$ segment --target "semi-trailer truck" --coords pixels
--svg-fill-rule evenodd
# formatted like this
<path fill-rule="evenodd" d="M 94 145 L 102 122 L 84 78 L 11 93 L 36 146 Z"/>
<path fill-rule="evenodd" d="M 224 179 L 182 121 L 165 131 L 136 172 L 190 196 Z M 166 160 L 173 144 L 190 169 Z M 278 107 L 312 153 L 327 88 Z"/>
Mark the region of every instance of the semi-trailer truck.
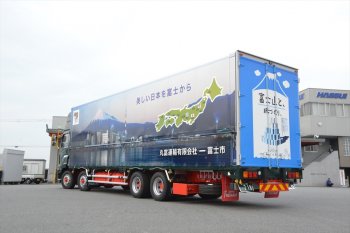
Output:
<path fill-rule="evenodd" d="M 21 183 L 29 184 L 33 183 L 38 184 L 45 182 L 45 170 L 46 160 L 42 159 L 24 159 L 23 162 L 23 166 L 22 181 Z"/>
<path fill-rule="evenodd" d="M 288 184 L 302 177 L 302 167 L 299 120 L 298 80 L 298 70 L 288 66 L 241 51 L 237 51 L 230 56 L 159 80 L 145 85 L 72 108 L 68 118 L 67 127 L 61 136 L 60 161 L 58 172 L 63 189 L 72 189 L 76 184 L 83 192 L 97 186 L 108 188 L 119 186 L 126 190 L 130 190 L 131 195 L 137 198 L 152 196 L 154 200 L 160 201 L 169 200 L 173 195 L 192 196 L 197 194 L 203 199 L 216 199 L 220 197 L 222 201 L 237 201 L 241 192 L 265 193 L 265 198 L 278 198 L 280 191 L 288 191 Z"/>

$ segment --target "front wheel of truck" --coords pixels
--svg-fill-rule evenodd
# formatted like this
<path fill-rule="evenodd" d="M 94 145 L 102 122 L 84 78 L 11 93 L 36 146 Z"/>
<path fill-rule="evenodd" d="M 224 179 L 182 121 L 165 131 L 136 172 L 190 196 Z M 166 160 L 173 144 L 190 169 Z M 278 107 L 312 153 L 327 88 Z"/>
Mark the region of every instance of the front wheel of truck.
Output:
<path fill-rule="evenodd" d="M 138 198 L 148 197 L 150 194 L 150 189 L 149 191 L 150 183 L 148 174 L 146 174 L 142 173 L 138 171 L 134 173 L 133 173 L 130 179 L 130 193 L 131 193 L 133 197 Z"/>
<path fill-rule="evenodd" d="M 63 188 L 66 189 L 73 189 L 75 185 L 75 182 L 73 174 L 69 171 L 65 171 L 62 175 L 62 183 L 61 183 Z"/>
<path fill-rule="evenodd" d="M 165 201 L 170 199 L 171 195 L 171 185 L 167 178 L 163 172 L 156 172 L 152 177 L 150 187 L 151 194 L 154 200 L 159 201 Z"/>

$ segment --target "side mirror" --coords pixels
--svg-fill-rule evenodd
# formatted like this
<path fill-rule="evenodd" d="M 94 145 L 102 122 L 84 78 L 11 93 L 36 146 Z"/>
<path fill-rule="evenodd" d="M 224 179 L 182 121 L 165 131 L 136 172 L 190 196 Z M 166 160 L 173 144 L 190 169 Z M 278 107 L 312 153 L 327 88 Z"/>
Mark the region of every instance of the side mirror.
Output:
<path fill-rule="evenodd" d="M 54 146 L 57 144 L 57 139 L 56 135 L 53 134 L 51 137 L 51 145 Z"/>

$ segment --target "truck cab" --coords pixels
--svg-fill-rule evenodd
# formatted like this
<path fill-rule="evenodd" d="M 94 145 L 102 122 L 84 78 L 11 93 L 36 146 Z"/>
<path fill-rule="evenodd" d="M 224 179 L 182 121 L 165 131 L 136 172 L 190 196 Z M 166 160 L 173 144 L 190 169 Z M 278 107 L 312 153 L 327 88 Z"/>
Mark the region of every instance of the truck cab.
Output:
<path fill-rule="evenodd" d="M 63 173 L 64 172 L 69 168 L 68 164 L 69 160 L 69 156 L 70 138 L 70 131 L 66 129 L 60 139 L 59 144 L 59 151 L 58 155 L 59 159 L 59 162 L 57 170 L 57 175 L 59 182 L 61 179 L 61 177 Z"/>

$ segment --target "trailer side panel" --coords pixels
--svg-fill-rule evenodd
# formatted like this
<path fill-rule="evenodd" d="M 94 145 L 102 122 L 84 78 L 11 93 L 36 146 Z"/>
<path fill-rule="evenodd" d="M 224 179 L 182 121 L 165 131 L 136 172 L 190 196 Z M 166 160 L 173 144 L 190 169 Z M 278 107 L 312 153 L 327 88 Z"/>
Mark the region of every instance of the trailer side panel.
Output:
<path fill-rule="evenodd" d="M 72 143 L 70 166 L 100 167 L 123 166 L 141 166 L 192 167 L 196 168 L 225 167 L 235 164 L 234 136 L 235 126 L 235 96 L 234 57 L 229 57 L 134 89 L 73 108 L 71 113 Z"/>

